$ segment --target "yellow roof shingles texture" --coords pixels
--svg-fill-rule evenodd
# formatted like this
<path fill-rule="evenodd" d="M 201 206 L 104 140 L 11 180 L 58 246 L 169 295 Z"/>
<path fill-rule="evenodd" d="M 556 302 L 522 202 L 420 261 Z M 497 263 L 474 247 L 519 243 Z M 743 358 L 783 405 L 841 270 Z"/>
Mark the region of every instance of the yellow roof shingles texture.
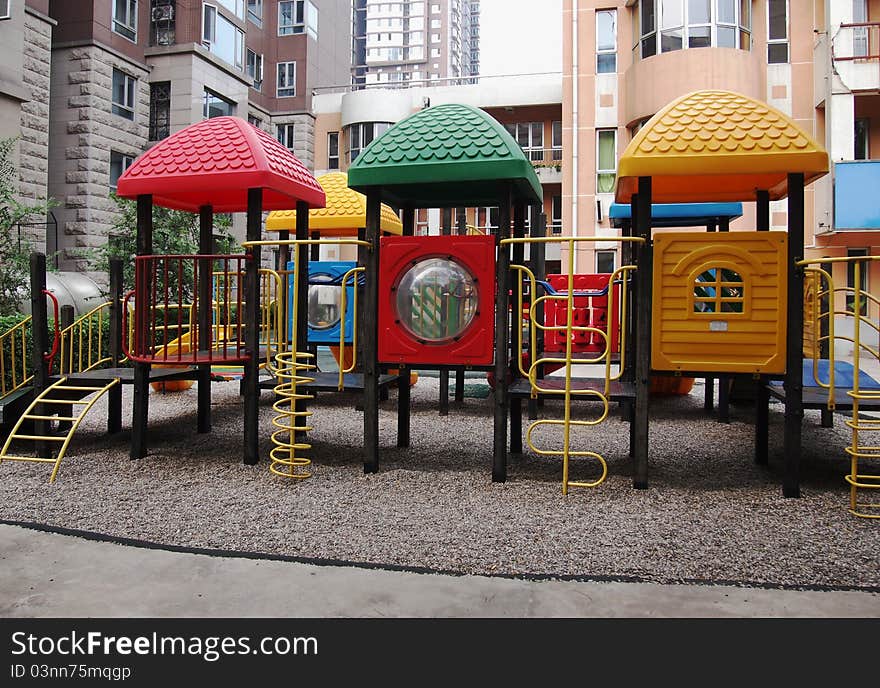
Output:
<path fill-rule="evenodd" d="M 327 205 L 323 208 L 310 209 L 309 228 L 326 236 L 357 235 L 357 229 L 365 226 L 366 216 L 366 196 L 349 188 L 346 173 L 335 172 L 322 175 L 316 179 L 325 191 Z M 296 222 L 296 210 L 282 210 L 270 212 L 265 223 L 267 231 L 295 230 Z M 382 204 L 381 209 L 380 231 L 384 233 L 401 234 L 403 224 L 389 205 Z"/>
<path fill-rule="evenodd" d="M 766 104 L 737 93 L 708 89 L 688 94 L 672 102 L 648 121 L 628 145 L 618 165 L 617 202 L 628 202 L 637 190 L 638 176 L 652 177 L 652 201 L 672 203 L 755 200 L 755 190 L 768 190 L 773 200 L 787 196 L 787 174 L 804 173 L 807 184 L 828 172 L 828 156 L 825 150 L 790 118 Z"/>

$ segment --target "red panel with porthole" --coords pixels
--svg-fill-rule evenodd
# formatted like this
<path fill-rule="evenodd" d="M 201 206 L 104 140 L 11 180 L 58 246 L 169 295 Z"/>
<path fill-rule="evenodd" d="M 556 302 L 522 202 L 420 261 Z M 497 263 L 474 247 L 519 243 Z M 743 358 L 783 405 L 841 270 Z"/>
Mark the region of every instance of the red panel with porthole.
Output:
<path fill-rule="evenodd" d="M 445 236 L 419 237 L 391 236 L 380 238 L 379 313 L 379 359 L 381 363 L 451 366 L 488 366 L 494 362 L 495 242 L 493 236 Z"/>

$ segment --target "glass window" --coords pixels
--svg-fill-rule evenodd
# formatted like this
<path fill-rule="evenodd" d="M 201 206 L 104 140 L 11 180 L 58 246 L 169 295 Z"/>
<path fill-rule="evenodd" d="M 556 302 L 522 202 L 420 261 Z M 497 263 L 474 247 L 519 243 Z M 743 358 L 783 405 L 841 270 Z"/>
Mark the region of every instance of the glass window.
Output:
<path fill-rule="evenodd" d="M 132 41 L 136 41 L 137 37 L 137 0 L 113 0 L 113 15 L 112 28 L 114 32 Z"/>
<path fill-rule="evenodd" d="M 247 7 L 248 19 L 257 26 L 262 26 L 262 18 L 263 0 L 247 0 Z"/>
<path fill-rule="evenodd" d="M 262 128 L 263 120 L 256 116 L 248 114 L 248 122 L 253 126 L 257 128 Z"/>
<path fill-rule="evenodd" d="M 170 109 L 171 81 L 155 82 L 150 85 L 150 107 L 149 140 L 158 141 L 168 137 L 170 133 Z"/>
<path fill-rule="evenodd" d="M 788 62 L 787 0 L 768 0 L 768 63 L 784 63 Z"/>
<path fill-rule="evenodd" d="M 285 0 L 278 3 L 279 16 L 278 23 L 278 36 L 307 33 L 317 40 L 318 24 L 318 12 L 314 4 L 308 0 Z"/>
<path fill-rule="evenodd" d="M 263 55 L 255 52 L 247 48 L 246 68 L 246 72 L 252 80 L 252 87 L 256 90 L 260 92 L 263 78 Z"/>
<path fill-rule="evenodd" d="M 646 58 L 660 53 L 682 49 L 714 46 L 739 48 L 745 50 L 751 50 L 751 0 L 639 0 L 632 14 L 634 37 L 633 51 L 636 57 Z"/>
<path fill-rule="evenodd" d="M 10 0 L 0 0 L 0 19 L 11 19 L 11 6 Z"/>
<path fill-rule="evenodd" d="M 296 62 L 284 62 L 277 65 L 277 82 L 276 97 L 296 97 Z"/>
<path fill-rule="evenodd" d="M 562 199 L 561 195 L 554 195 L 551 199 L 551 221 L 550 226 L 552 235 L 558 235 L 562 233 Z"/>
<path fill-rule="evenodd" d="M 714 267 L 701 272 L 695 279 L 693 286 L 693 311 L 697 313 L 743 313 L 745 298 L 745 283 L 740 274 L 727 268 Z"/>
<path fill-rule="evenodd" d="M 612 193 L 614 189 L 616 173 L 616 140 L 617 132 L 613 129 L 597 129 L 597 193 Z"/>
<path fill-rule="evenodd" d="M 661 11 L 661 51 L 665 52 L 682 49 L 683 45 L 683 27 L 684 21 L 683 4 L 683 0 L 662 0 Z"/>
<path fill-rule="evenodd" d="M 287 148 L 292 151 L 295 149 L 295 124 L 291 123 L 286 123 L 284 124 L 278 124 L 276 127 L 277 139 Z"/>
<path fill-rule="evenodd" d="M 120 70 L 113 68 L 113 75 L 112 100 L 112 113 L 133 121 L 135 118 L 135 96 L 137 83 L 137 79 Z"/>
<path fill-rule="evenodd" d="M 520 146 L 531 161 L 542 161 L 544 156 L 543 147 L 543 122 L 527 122 L 525 123 L 508 123 L 504 125 L 507 130 Z"/>
<path fill-rule="evenodd" d="M 202 41 L 204 46 L 213 54 L 239 69 L 243 68 L 244 50 L 244 32 L 237 28 L 233 23 L 217 12 L 216 7 L 205 4 L 203 15 L 203 30 Z"/>
<path fill-rule="evenodd" d="M 235 103 L 205 88 L 204 94 L 203 115 L 205 119 L 221 116 L 227 116 L 234 115 L 235 111 Z"/>
<path fill-rule="evenodd" d="M 244 17 L 244 0 L 215 0 L 217 1 L 237 17 L 243 19 Z"/>
<path fill-rule="evenodd" d="M 115 151 L 111 151 L 110 160 L 109 185 L 111 189 L 115 189 L 118 181 L 124 172 L 134 161 L 134 157 Z"/>
<path fill-rule="evenodd" d="M 617 10 L 601 10 L 596 12 L 597 34 L 597 73 L 616 73 L 616 45 L 617 41 L 616 26 Z"/>
<path fill-rule="evenodd" d="M 595 255 L 596 259 L 596 272 L 600 274 L 610 274 L 614 272 L 616 260 L 616 250 L 597 250 Z"/>
<path fill-rule="evenodd" d="M 562 160 L 562 120 L 556 120 L 552 122 L 551 146 L 552 144 L 552 156 L 554 161 Z"/>
<path fill-rule="evenodd" d="M 870 124 L 868 118 L 856 118 L 854 125 L 854 160 L 870 160 L 869 149 L 869 144 Z"/>
<path fill-rule="evenodd" d="M 852 28 L 853 34 L 853 57 L 860 57 L 868 55 L 868 27 L 863 26 Z M 853 0 L 853 23 L 860 24 L 868 22 L 867 4 L 867 0 Z"/>
<path fill-rule="evenodd" d="M 339 132 L 328 132 L 328 169 L 335 170 L 339 170 Z"/>
<path fill-rule="evenodd" d="M 346 128 L 347 135 L 346 139 L 346 159 L 348 164 L 354 162 L 362 150 L 368 146 L 375 138 L 377 138 L 389 128 L 391 124 L 387 122 L 365 122 L 351 125 Z"/>
<path fill-rule="evenodd" d="M 642 49 L 641 51 L 642 59 L 656 54 L 656 15 L 655 0 L 642 0 L 639 8 L 639 12 L 641 31 L 641 43 Z"/>

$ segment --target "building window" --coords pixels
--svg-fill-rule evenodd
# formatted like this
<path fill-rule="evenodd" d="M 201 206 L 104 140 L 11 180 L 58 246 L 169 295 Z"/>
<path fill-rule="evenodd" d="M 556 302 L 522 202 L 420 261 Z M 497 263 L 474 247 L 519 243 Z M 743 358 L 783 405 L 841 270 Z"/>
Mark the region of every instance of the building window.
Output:
<path fill-rule="evenodd" d="M 634 54 L 644 59 L 660 53 L 682 49 L 714 46 L 737 48 L 745 50 L 751 50 L 751 0 L 639 0 L 633 14 Z"/>
<path fill-rule="evenodd" d="M 328 132 L 328 169 L 335 170 L 339 170 L 339 132 Z"/>
<path fill-rule="evenodd" d="M 155 82 L 150 85 L 150 109 L 149 132 L 149 140 L 158 141 L 168 137 L 170 133 L 170 110 L 171 82 Z"/>
<path fill-rule="evenodd" d="M 870 134 L 870 124 L 868 118 L 856 118 L 854 124 L 854 160 L 870 160 L 869 144 Z"/>
<path fill-rule="evenodd" d="M 253 82 L 251 87 L 260 92 L 263 78 L 263 55 L 247 49 L 246 62 L 246 72 Z"/>
<path fill-rule="evenodd" d="M 543 142 L 543 122 L 529 122 L 525 123 L 512 123 L 503 125 L 520 146 L 526 154 L 530 161 L 541 161 L 544 159 Z"/>
<path fill-rule="evenodd" d="M 263 4 L 262 0 L 247 0 L 247 18 L 253 23 L 258 26 L 262 27 L 262 16 Z"/>
<path fill-rule="evenodd" d="M 552 136 L 551 140 L 552 150 L 552 159 L 555 161 L 561 161 L 563 156 L 562 153 L 562 120 L 552 121 Z"/>
<path fill-rule="evenodd" d="M 598 10 L 596 14 L 597 46 L 597 62 L 596 69 L 597 73 L 615 73 L 617 69 L 616 56 L 616 45 L 617 41 L 616 26 L 617 10 Z"/>
<path fill-rule="evenodd" d="M 279 142 L 291 151 L 293 151 L 295 147 L 295 124 L 290 123 L 276 125 L 276 134 Z"/>
<path fill-rule="evenodd" d="M 114 68 L 112 80 L 112 110 L 113 114 L 118 115 L 132 121 L 135 119 L 135 96 L 137 83 L 137 79 L 120 70 Z"/>
<path fill-rule="evenodd" d="M 227 116 L 234 115 L 235 111 L 235 103 L 205 88 L 204 94 L 203 117 L 207 119 L 220 116 Z"/>
<path fill-rule="evenodd" d="M 202 43 L 210 52 L 240 70 L 242 69 L 244 56 L 244 32 L 239 29 L 230 21 L 217 11 L 215 6 L 205 4 L 203 15 Z"/>
<path fill-rule="evenodd" d="M 561 195 L 554 195 L 551 199 L 551 210 L 550 233 L 553 235 L 560 235 L 562 232 L 562 199 Z"/>
<path fill-rule="evenodd" d="M 771 64 L 789 62 L 788 47 L 788 31 L 787 0 L 768 0 L 768 32 L 767 61 Z"/>
<path fill-rule="evenodd" d="M 113 0 L 113 15 L 112 28 L 114 32 L 132 41 L 136 41 L 137 35 L 137 0 Z"/>
<path fill-rule="evenodd" d="M 378 137 L 391 126 L 391 123 L 385 122 L 363 122 L 357 124 L 349 125 L 346 129 L 346 161 L 349 165 L 354 162 L 362 150 L 368 146 L 374 139 Z"/>
<path fill-rule="evenodd" d="M 248 114 L 248 122 L 253 126 L 261 130 L 263 122 L 261 118 Z"/>
<path fill-rule="evenodd" d="M 0 20 L 5 19 L 11 19 L 11 0 L 0 0 Z"/>
<path fill-rule="evenodd" d="M 284 62 L 277 65 L 277 82 L 276 97 L 296 97 L 296 62 Z"/>
<path fill-rule="evenodd" d="M 215 0 L 217 1 L 237 17 L 244 20 L 244 0 Z"/>
<path fill-rule="evenodd" d="M 853 57 L 864 57 L 868 56 L 868 26 L 857 26 L 852 29 L 853 33 Z M 852 22 L 855 24 L 863 24 L 868 22 L 867 0 L 853 0 L 853 17 Z"/>
<path fill-rule="evenodd" d="M 614 272 L 616 260 L 616 250 L 597 250 L 595 254 L 596 264 L 596 272 L 600 274 L 610 274 Z"/>
<path fill-rule="evenodd" d="M 694 279 L 693 288 L 693 313 L 743 313 L 745 300 L 745 282 L 740 274 L 728 268 L 716 267 L 711 267 L 699 273 Z"/>
<path fill-rule="evenodd" d="M 597 129 L 597 183 L 596 187 L 597 193 L 612 193 L 614 189 L 616 173 L 616 142 L 617 132 L 613 129 Z"/>
<path fill-rule="evenodd" d="M 110 156 L 110 163 L 109 184 L 110 188 L 115 190 L 119 179 L 127 168 L 134 162 L 134 157 L 115 151 L 111 151 Z"/>
<path fill-rule="evenodd" d="M 308 0 L 287 0 L 278 3 L 279 18 L 278 23 L 278 36 L 306 33 L 317 40 L 318 24 L 318 13 L 314 4 Z"/>

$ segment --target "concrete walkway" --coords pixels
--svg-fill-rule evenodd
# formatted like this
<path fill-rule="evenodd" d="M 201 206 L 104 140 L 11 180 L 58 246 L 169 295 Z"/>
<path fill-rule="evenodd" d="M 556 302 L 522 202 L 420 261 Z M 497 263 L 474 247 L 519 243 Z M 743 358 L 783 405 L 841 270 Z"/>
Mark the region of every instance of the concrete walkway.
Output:
<path fill-rule="evenodd" d="M 737 617 L 880 618 L 880 594 L 867 592 L 774 590 L 722 586 L 542 581 L 538 582 L 470 576 L 458 577 L 210 556 L 119 545 L 0 524 L 0 617 L 178 617 L 351 618 L 359 617 L 552 618 L 609 618 L 613 617 L 702 618 Z"/>

